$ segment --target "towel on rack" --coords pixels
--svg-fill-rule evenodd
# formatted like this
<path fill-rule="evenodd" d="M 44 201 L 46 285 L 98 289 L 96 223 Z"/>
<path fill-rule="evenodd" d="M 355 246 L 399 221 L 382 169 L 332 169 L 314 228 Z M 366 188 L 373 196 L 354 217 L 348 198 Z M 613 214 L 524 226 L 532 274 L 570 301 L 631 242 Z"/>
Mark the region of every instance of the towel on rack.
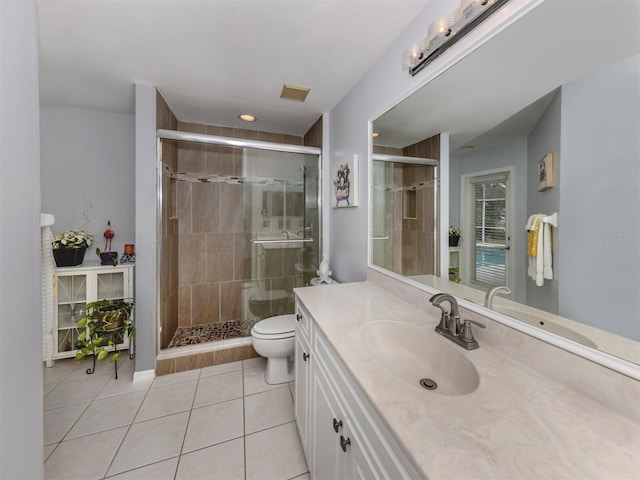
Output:
<path fill-rule="evenodd" d="M 546 215 L 542 214 L 535 214 L 530 216 L 526 224 L 527 236 L 527 255 L 528 263 L 527 274 L 535 281 L 537 286 L 542 286 L 544 283 L 544 279 L 553 279 L 552 260 L 552 230 L 550 224 L 544 222 Z"/>
<path fill-rule="evenodd" d="M 543 221 L 544 226 L 543 241 L 543 278 L 549 280 L 553 279 L 552 258 L 552 225 Z"/>
<path fill-rule="evenodd" d="M 530 215 L 527 225 L 527 252 L 528 256 L 533 257 L 537 256 L 538 244 L 538 235 L 540 227 L 541 219 L 541 214 Z"/>

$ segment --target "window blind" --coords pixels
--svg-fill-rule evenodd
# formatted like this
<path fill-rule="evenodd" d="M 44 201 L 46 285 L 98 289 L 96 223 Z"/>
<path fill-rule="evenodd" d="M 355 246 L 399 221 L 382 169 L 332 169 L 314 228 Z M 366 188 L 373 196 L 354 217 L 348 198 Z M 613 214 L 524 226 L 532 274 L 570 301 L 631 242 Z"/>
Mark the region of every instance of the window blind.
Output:
<path fill-rule="evenodd" d="M 472 246 L 472 253 L 470 261 L 471 282 L 487 286 L 506 285 L 506 260 L 505 249 L 507 242 L 507 213 L 508 173 L 478 177 L 471 180 L 471 205 L 473 232 L 474 240 Z"/>

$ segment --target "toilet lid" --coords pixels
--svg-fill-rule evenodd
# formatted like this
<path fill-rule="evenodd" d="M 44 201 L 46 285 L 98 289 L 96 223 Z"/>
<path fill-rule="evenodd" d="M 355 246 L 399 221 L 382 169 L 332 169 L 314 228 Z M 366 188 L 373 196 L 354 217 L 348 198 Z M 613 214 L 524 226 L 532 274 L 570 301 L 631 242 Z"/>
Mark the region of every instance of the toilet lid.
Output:
<path fill-rule="evenodd" d="M 251 296 L 251 301 L 258 302 L 266 302 L 282 300 L 288 299 L 289 295 L 286 291 L 282 290 L 272 290 L 270 291 L 258 292 Z"/>
<path fill-rule="evenodd" d="M 288 314 L 286 315 L 280 315 L 264 319 L 255 324 L 252 330 L 254 332 L 261 335 L 274 335 L 290 334 L 295 331 L 295 314 Z"/>

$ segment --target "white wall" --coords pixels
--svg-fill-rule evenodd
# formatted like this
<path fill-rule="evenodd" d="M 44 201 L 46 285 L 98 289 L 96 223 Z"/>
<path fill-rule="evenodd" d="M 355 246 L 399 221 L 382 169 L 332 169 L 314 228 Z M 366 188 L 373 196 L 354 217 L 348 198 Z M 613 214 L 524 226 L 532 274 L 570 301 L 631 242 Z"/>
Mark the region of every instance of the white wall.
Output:
<path fill-rule="evenodd" d="M 55 224 L 52 229 L 55 234 L 79 227 L 86 222 L 83 213 L 85 209 L 90 222 L 82 228 L 94 234 L 94 243 L 87 253 L 85 260 L 99 261 L 94 252 L 96 246 L 105 251 L 105 240 L 103 235 L 108 219 L 115 234 L 111 250 L 122 254 L 124 243 L 134 243 L 135 235 L 134 167 L 135 149 L 135 124 L 133 115 L 106 112 L 84 109 L 56 108 L 43 108 L 41 112 L 41 171 L 42 211 L 54 214 Z"/>
<path fill-rule="evenodd" d="M 567 85 L 562 90 L 562 176 L 560 186 L 561 215 L 559 228 L 560 240 L 560 314 L 611 332 L 640 341 L 640 309 L 638 299 L 640 288 L 640 143 L 640 56 L 636 56 Z M 601 299 L 597 302 L 584 302 L 584 298 Z"/>
<path fill-rule="evenodd" d="M 339 164 L 357 154 L 360 160 L 359 179 L 359 206 L 354 208 L 332 209 L 335 202 L 332 195 L 324 199 L 323 205 L 329 212 L 330 266 L 336 279 L 343 282 L 362 280 L 366 278 L 367 266 L 369 210 L 368 202 L 370 142 L 369 122 L 433 78 L 496 34 L 518 15 L 535 4 L 537 0 L 513 0 L 475 29 L 415 77 L 411 77 L 402 67 L 403 51 L 412 44 L 424 39 L 430 23 L 458 7 L 459 0 L 432 0 L 364 76 L 328 115 L 329 142 L 324 145 L 325 156 L 323 160 L 325 192 L 329 191 L 333 174 Z M 444 171 L 441 178 L 447 178 Z"/>
<path fill-rule="evenodd" d="M 136 314 L 136 372 L 145 372 L 155 368 L 156 346 L 158 342 L 157 331 L 157 311 L 156 294 L 160 279 L 156 276 L 157 222 L 156 201 L 157 197 L 156 158 L 156 89 L 152 86 L 136 84 L 135 89 L 135 214 L 136 263 L 135 274 Z"/>
<path fill-rule="evenodd" d="M 562 93 L 558 93 L 554 98 L 528 137 L 528 179 L 526 191 L 527 195 L 527 215 L 542 213 L 549 215 L 559 211 L 562 216 L 560 201 L 562 190 L 560 183 L 564 158 L 561 146 L 561 99 Z M 558 285 L 566 280 L 557 272 L 563 259 L 559 252 L 559 248 L 562 240 L 556 231 L 552 246 L 552 252 L 554 275 L 553 280 L 545 280 L 543 286 L 537 286 L 535 280 L 526 276 L 526 304 L 551 313 L 558 313 Z M 537 163 L 548 153 L 552 153 L 554 160 L 554 188 L 539 192 L 537 188 L 538 168 Z"/>
<path fill-rule="evenodd" d="M 0 329 L 3 341 L 0 350 L 0 479 L 32 479 L 43 478 L 43 411 L 40 261 L 39 114 L 37 13 L 35 0 L 0 0 L 0 313 Z"/>

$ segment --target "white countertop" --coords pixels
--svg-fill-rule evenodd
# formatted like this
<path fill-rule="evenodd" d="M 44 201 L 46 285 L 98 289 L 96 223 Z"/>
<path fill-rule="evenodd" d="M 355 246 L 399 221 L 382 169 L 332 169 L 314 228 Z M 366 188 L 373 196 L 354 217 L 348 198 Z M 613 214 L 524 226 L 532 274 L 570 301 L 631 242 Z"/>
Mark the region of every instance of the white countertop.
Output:
<path fill-rule="evenodd" d="M 558 478 L 579 479 L 605 479 L 638 478 L 640 470 L 640 425 L 622 415 L 552 379 L 546 377 L 481 342 L 478 351 L 459 350 L 474 363 L 480 377 L 480 385 L 472 394 L 458 396 L 439 395 L 401 381 L 374 360 L 376 353 L 365 346 L 360 335 L 361 326 L 373 321 L 390 320 L 432 330 L 439 321 L 439 311 L 429 305 L 426 293 L 423 305 L 415 305 L 371 282 L 363 282 L 311 288 L 295 289 L 297 294 L 367 397 L 416 468 L 431 479 L 449 478 L 454 479 L 489 478 L 518 479 Z M 490 322 L 483 334 L 491 335 L 492 326 Z"/>

